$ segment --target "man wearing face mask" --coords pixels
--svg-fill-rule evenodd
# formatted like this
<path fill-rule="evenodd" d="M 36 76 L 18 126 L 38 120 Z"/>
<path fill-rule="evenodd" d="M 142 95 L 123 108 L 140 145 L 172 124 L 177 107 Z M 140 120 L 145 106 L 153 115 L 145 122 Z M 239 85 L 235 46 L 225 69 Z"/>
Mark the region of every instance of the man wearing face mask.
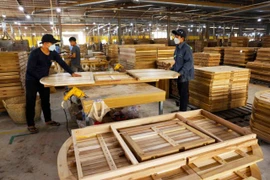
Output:
<path fill-rule="evenodd" d="M 38 133 L 38 129 L 35 126 L 34 118 L 35 114 L 35 105 L 37 92 L 39 92 L 41 103 L 42 109 L 44 116 L 46 124 L 52 126 L 58 126 L 61 124 L 52 120 L 51 118 L 50 99 L 50 89 L 45 87 L 40 83 L 40 79 L 44 77 L 49 75 L 49 70 L 53 60 L 57 62 L 63 69 L 72 75 L 72 77 L 80 77 L 80 75 L 74 73 L 67 64 L 66 64 L 55 50 L 55 43 L 60 41 L 55 39 L 51 34 L 45 34 L 42 38 L 41 42 L 42 46 L 34 50 L 30 53 L 27 66 L 26 77 L 26 117 L 27 121 L 28 129 L 31 133 Z"/>
<path fill-rule="evenodd" d="M 172 33 L 175 36 L 174 41 L 176 45 L 176 48 L 174 53 L 174 57 L 175 63 L 171 69 L 172 70 L 177 72 L 181 74 L 180 75 L 177 81 L 180 99 L 180 106 L 179 110 L 182 111 L 187 111 L 187 108 L 189 100 L 189 81 L 193 79 L 194 79 L 194 62 L 192 54 L 192 50 L 190 46 L 185 42 L 186 34 L 186 33 L 183 29 L 179 29 L 177 30 L 173 30 Z"/>

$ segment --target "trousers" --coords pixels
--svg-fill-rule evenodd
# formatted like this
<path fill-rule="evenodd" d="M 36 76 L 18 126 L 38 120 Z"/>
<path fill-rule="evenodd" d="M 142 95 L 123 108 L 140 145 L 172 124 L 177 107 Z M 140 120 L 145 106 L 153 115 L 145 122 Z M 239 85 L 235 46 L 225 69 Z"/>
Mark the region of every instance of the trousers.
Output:
<path fill-rule="evenodd" d="M 182 82 L 178 80 L 177 85 L 178 85 L 178 89 L 180 98 L 179 100 L 180 104 L 179 111 L 187 111 L 187 107 L 189 102 L 189 81 L 183 82 Z"/>
<path fill-rule="evenodd" d="M 41 105 L 45 120 L 45 122 L 51 121 L 51 117 L 50 100 L 50 88 L 45 88 L 39 81 L 35 80 L 26 80 L 26 113 L 27 125 L 30 126 L 34 126 L 35 124 L 34 120 L 35 114 L 35 109 L 37 93 L 38 91 L 40 96 L 41 101 Z"/>

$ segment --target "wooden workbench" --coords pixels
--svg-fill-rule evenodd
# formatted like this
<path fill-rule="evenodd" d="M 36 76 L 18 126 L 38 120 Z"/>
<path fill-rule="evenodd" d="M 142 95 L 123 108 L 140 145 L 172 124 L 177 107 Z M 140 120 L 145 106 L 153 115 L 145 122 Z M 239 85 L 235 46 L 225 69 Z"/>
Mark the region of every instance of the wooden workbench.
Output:
<path fill-rule="evenodd" d="M 85 93 L 88 97 L 89 98 L 84 99 L 83 97 L 82 102 L 82 103 L 84 111 L 87 115 L 90 112 L 92 105 L 94 101 L 100 99 L 104 100 L 104 101 L 109 108 L 116 108 L 129 106 L 150 103 L 155 102 L 159 102 L 159 114 L 163 114 L 163 102 L 166 98 L 166 92 L 150 85 L 145 83 L 142 83 L 138 84 L 115 85 L 105 86 L 96 86 L 89 88 L 81 88 Z"/>
<path fill-rule="evenodd" d="M 125 75 L 131 77 L 127 79 L 117 79 L 113 80 L 109 79 L 105 82 L 104 80 L 100 81 L 96 79 L 96 76 L 105 75 L 103 76 L 119 74 L 118 73 L 119 72 L 111 72 L 107 71 L 103 72 L 78 72 L 77 74 L 83 75 L 81 76 L 83 77 L 71 77 L 70 74 L 66 73 L 60 73 L 52 75 L 45 77 L 40 80 L 41 84 L 44 84 L 45 87 L 49 87 L 70 86 L 70 87 L 74 86 L 78 87 L 79 86 L 94 86 L 109 85 L 126 84 L 130 84 L 148 82 L 157 82 L 162 79 L 177 79 L 180 74 L 173 71 L 168 70 L 156 69 L 143 69 L 141 70 L 129 71 L 126 73 L 120 73 L 120 74 Z"/>

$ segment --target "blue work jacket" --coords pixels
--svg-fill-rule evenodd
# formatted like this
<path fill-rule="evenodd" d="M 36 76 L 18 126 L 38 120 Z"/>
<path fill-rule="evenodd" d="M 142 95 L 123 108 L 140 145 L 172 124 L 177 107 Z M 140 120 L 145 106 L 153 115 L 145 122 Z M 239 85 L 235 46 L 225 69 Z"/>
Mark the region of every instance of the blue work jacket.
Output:
<path fill-rule="evenodd" d="M 175 63 L 171 69 L 172 70 L 177 72 L 180 73 L 179 81 L 182 82 L 186 82 L 191 80 L 194 79 L 194 62 L 191 47 L 185 42 L 180 43 L 182 44 L 177 45 L 174 53 L 174 57 Z"/>

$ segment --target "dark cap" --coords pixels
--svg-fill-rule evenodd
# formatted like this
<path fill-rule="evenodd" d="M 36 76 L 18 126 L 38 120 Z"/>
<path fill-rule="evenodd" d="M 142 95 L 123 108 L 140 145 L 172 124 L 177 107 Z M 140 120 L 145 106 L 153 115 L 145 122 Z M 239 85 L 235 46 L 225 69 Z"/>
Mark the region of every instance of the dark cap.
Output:
<path fill-rule="evenodd" d="M 173 29 L 172 34 L 177 35 L 181 37 L 182 37 L 186 38 L 187 34 L 186 33 L 183 29 L 176 29 L 178 30 L 174 30 Z"/>
<path fill-rule="evenodd" d="M 43 35 L 43 36 L 41 40 L 41 41 L 40 45 L 41 44 L 45 42 L 49 42 L 53 44 L 58 43 L 56 42 L 60 42 L 60 41 L 55 39 L 51 34 L 47 34 Z"/>

